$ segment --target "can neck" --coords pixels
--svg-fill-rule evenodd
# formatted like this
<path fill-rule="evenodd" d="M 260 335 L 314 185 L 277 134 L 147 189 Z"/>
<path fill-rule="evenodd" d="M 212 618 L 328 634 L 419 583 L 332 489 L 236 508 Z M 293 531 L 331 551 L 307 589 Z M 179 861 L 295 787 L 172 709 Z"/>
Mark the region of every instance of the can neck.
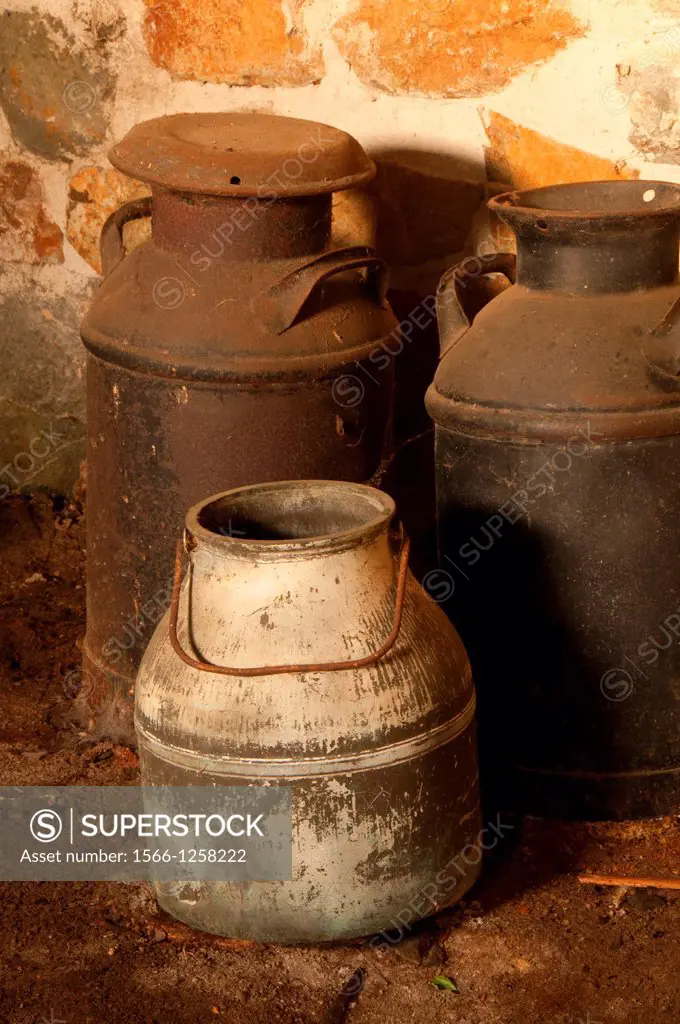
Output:
<path fill-rule="evenodd" d="M 191 261 L 199 270 L 204 263 L 295 258 L 324 251 L 330 242 L 332 197 L 327 194 L 282 199 L 270 196 L 241 198 L 207 196 L 154 189 L 152 203 L 152 231 L 154 243 L 162 249 L 189 254 Z"/>
<path fill-rule="evenodd" d="M 676 218 L 664 223 L 634 222 L 608 224 L 581 222 L 575 223 L 570 231 L 551 231 L 550 219 L 539 219 L 538 225 L 513 225 L 517 238 L 517 283 L 529 288 L 584 293 L 611 293 L 650 289 L 675 283 L 678 277 L 680 226 Z"/>
<path fill-rule="evenodd" d="M 326 481 L 296 481 L 254 485 L 211 497 L 188 511 L 186 523 L 192 569 L 190 614 L 194 640 L 201 654 L 216 663 L 246 667 L 292 663 L 324 663 L 369 655 L 376 647 L 375 632 L 389 634 L 396 569 L 389 532 L 395 505 L 387 495 L 364 485 Z M 251 650 L 242 638 L 250 636 Z M 231 649 L 225 653 L 225 636 Z"/>
<path fill-rule="evenodd" d="M 396 565 L 387 528 L 371 535 L 365 543 L 356 542 L 346 547 L 321 549 L 306 556 L 298 552 L 275 559 L 269 557 L 255 561 L 241 557 L 237 544 L 227 544 L 221 554 L 211 545 L 198 544 L 191 554 L 191 580 L 189 614 L 194 645 L 204 658 L 216 664 L 231 664 L 242 668 L 290 663 L 325 663 L 370 655 L 388 633 L 393 612 Z"/>

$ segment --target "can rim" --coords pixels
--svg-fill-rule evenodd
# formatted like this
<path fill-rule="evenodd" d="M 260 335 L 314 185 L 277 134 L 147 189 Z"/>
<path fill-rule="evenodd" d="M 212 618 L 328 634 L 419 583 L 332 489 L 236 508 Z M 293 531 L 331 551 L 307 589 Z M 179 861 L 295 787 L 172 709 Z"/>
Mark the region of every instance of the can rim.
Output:
<path fill-rule="evenodd" d="M 264 555 L 313 555 L 343 549 L 365 543 L 381 533 L 386 533 L 396 513 L 395 501 L 387 494 L 370 485 L 344 481 L 310 479 L 281 481 L 250 485 L 215 494 L 192 506 L 187 513 L 185 543 L 190 550 L 197 546 L 231 557 L 260 557 Z M 346 514 L 347 525 L 317 533 L 266 538 L 245 535 L 239 515 L 249 515 L 251 522 L 265 530 L 274 528 L 278 511 L 282 531 L 305 503 L 316 501 L 322 511 L 324 496 L 327 500 L 329 518 L 335 515 L 338 524 Z M 363 505 L 365 515 L 349 515 L 350 505 L 358 502 Z M 219 528 L 209 522 L 210 513 L 218 512 L 223 524 Z M 274 509 L 262 516 L 268 504 L 274 503 Z"/>

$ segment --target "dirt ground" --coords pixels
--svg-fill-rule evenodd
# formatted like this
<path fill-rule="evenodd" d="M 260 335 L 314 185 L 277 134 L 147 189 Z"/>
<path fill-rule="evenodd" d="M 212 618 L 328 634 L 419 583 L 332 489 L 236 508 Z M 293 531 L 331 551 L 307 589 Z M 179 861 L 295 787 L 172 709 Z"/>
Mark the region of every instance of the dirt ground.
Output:
<path fill-rule="evenodd" d="M 377 1024 L 383 1022 L 430 1024 L 657 1024 L 680 1021 L 680 891 L 586 887 L 576 879 L 579 872 L 680 878 L 680 822 L 674 818 L 650 823 L 607 826 L 551 824 L 530 819 L 517 821 L 485 867 L 483 877 L 462 905 L 428 922 L 384 953 L 362 944 L 304 948 L 240 945 L 189 931 L 158 911 L 149 888 L 142 883 L 0 883 L 0 1020 L 14 1024 L 95 1024 L 228 1022 L 232 1024 Z M 88 734 L 72 722 L 78 686 L 79 647 L 84 629 L 83 518 L 80 508 L 41 497 L 6 499 L 0 506 L 0 784 L 135 784 L 138 760 L 131 751 Z M 430 983 L 437 974 L 451 978 L 459 991 L 439 990 Z"/>

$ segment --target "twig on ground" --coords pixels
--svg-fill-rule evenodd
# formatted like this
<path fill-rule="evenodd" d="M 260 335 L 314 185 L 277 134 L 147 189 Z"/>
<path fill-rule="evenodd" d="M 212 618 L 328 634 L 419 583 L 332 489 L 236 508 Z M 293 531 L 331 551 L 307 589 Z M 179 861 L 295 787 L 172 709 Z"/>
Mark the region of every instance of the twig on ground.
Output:
<path fill-rule="evenodd" d="M 658 888 L 675 889 L 680 890 L 680 878 L 670 879 L 664 879 L 648 877 L 636 877 L 593 875 L 578 876 L 579 883 L 608 886 L 621 886 L 645 888 Z"/>

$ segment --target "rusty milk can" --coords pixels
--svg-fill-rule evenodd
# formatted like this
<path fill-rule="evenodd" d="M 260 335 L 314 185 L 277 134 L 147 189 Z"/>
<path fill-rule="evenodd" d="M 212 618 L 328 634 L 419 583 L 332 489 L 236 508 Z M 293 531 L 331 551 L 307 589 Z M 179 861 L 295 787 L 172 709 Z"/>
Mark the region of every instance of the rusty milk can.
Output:
<path fill-rule="evenodd" d="M 391 527 L 395 509 L 392 499 L 374 488 L 345 482 L 305 481 L 257 485 L 214 496 L 188 511 L 185 540 L 190 566 L 177 601 L 157 629 L 142 662 L 136 686 L 135 719 L 144 785 L 280 785 L 293 787 L 293 881 L 156 883 L 158 899 L 165 910 L 194 927 L 234 937 L 291 943 L 343 939 L 403 927 L 405 907 L 409 923 L 457 900 L 477 877 L 485 836 L 480 839 L 473 687 L 467 655 L 453 627 L 408 571 L 408 546 Z"/>
<path fill-rule="evenodd" d="M 387 441 L 393 374 L 383 352 L 380 373 L 363 371 L 368 359 L 397 324 L 386 302 L 386 268 L 370 247 L 331 248 L 331 193 L 368 182 L 376 168 L 356 141 L 342 131 L 312 122 L 259 114 L 181 114 L 137 124 L 110 154 L 114 167 L 151 185 L 152 198 L 127 204 L 109 218 L 101 235 L 104 281 L 81 329 L 88 354 L 88 516 L 87 629 L 84 666 L 90 706 L 121 710 L 125 719 L 141 654 L 168 601 L 175 540 L 182 523 L 182 510 L 215 490 L 271 479 L 329 477 L 367 482 L 378 468 Z M 152 239 L 126 255 L 122 231 L 129 220 L 151 215 Z M 356 402 L 352 389 L 360 378 L 364 399 Z"/>
<path fill-rule="evenodd" d="M 517 234 L 517 280 L 469 321 L 465 311 L 469 275 L 508 270 L 508 256 L 490 254 L 444 277 L 437 297 L 443 354 L 427 403 L 435 421 L 440 561 L 453 594 L 448 606 L 470 654 L 480 699 L 480 757 L 483 776 L 499 797 L 543 815 L 592 818 L 637 818 L 679 811 L 680 795 L 680 319 L 677 315 L 680 186 L 659 182 L 619 181 L 564 185 L 502 195 L 489 205 Z"/>

